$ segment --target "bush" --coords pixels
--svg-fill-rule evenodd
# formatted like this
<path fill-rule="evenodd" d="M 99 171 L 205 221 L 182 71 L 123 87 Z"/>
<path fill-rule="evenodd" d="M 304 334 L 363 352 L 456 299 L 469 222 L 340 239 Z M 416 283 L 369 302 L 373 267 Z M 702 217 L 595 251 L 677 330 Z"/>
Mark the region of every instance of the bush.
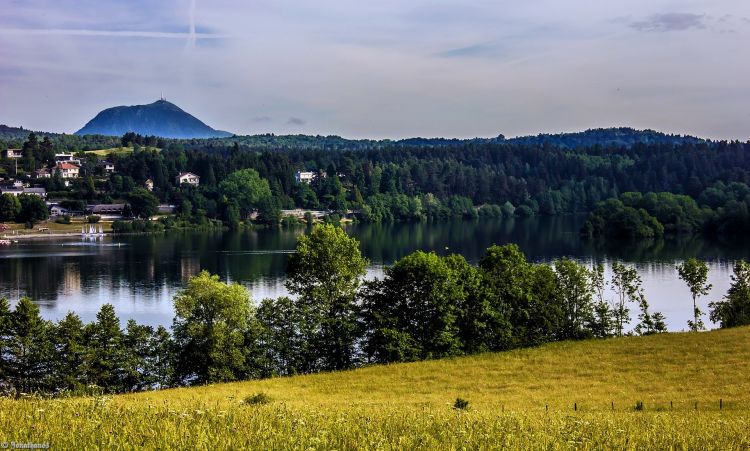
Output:
<path fill-rule="evenodd" d="M 281 221 L 281 225 L 284 227 L 291 227 L 296 226 L 300 224 L 300 222 L 296 217 L 289 215 L 283 217 Z"/>
<path fill-rule="evenodd" d="M 55 220 L 56 223 L 61 224 L 71 224 L 71 217 L 68 215 L 63 215 L 63 216 L 56 219 Z"/>
<path fill-rule="evenodd" d="M 270 404 L 271 400 L 270 396 L 262 392 L 247 396 L 244 400 L 244 403 L 250 405 L 261 405 Z"/>
<path fill-rule="evenodd" d="M 468 410 L 469 401 L 461 398 L 457 398 L 453 406 L 454 409 L 459 410 Z"/>
<path fill-rule="evenodd" d="M 87 217 L 88 223 L 97 223 L 100 221 L 101 217 L 98 215 L 91 215 Z"/>
<path fill-rule="evenodd" d="M 642 401 L 637 401 L 634 408 L 635 411 L 641 411 L 645 410 L 644 405 Z"/>

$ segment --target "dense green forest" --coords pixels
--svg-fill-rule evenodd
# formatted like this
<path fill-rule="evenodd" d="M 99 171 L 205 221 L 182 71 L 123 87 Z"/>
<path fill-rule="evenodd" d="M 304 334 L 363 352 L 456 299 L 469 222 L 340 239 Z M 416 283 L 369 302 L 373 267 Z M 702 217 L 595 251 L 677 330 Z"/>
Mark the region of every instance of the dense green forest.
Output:
<path fill-rule="evenodd" d="M 664 316 L 650 310 L 636 269 L 614 262 L 610 279 L 605 278 L 603 266 L 587 267 L 566 258 L 547 264 L 531 263 L 514 244 L 489 247 L 477 265 L 471 265 L 460 255 L 443 256 L 417 251 L 386 268 L 383 279 L 364 280 L 366 262 L 356 241 L 338 227 L 318 225 L 301 235 L 288 262 L 286 286 L 292 296 L 253 302 L 247 289 L 237 284 L 225 284 L 205 271 L 194 277 L 174 299 L 175 315 L 171 331 L 163 327 L 153 328 L 129 320 L 123 329 L 112 305 L 104 305 L 93 323 L 85 324 L 72 312 L 56 323 L 43 320 L 34 302 L 23 297 L 12 310 L 7 300 L 0 300 L 0 391 L 19 396 L 23 393 L 71 394 L 130 391 L 346 369 L 374 363 L 414 361 L 533 346 L 555 341 L 665 332 Z M 750 264 L 737 262 L 732 285 L 723 300 L 711 303 L 711 318 L 725 328 L 750 324 Z M 677 268 L 694 296 L 683 303 L 696 312 L 688 325 L 693 332 L 703 329 L 702 314 L 695 301 L 706 294 L 708 269 L 704 262 L 689 260 Z M 604 288 L 610 286 L 615 296 L 611 303 L 604 299 Z"/>
<path fill-rule="evenodd" d="M 277 222 L 279 209 L 296 207 L 337 212 L 356 211 L 361 220 L 374 222 L 422 220 L 451 217 L 551 215 L 594 211 L 600 203 L 628 192 L 665 192 L 690 197 L 702 208 L 731 210 L 734 218 L 739 204 L 747 201 L 738 195 L 750 181 L 750 143 L 711 141 L 624 129 L 606 129 L 573 134 L 507 139 L 503 138 L 463 140 L 435 139 L 413 139 L 398 141 L 347 140 L 339 137 L 287 136 L 264 135 L 200 140 L 172 140 L 128 134 L 122 137 L 52 135 L 41 138 L 4 138 L 0 146 L 23 148 L 24 155 L 19 170 L 20 178 L 47 164 L 56 150 L 79 150 L 124 146 L 134 151 L 113 154 L 108 158 L 115 163 L 117 173 L 106 175 L 96 163 L 102 157 L 83 153 L 82 178 L 66 188 L 58 177 L 36 181 L 56 197 L 93 202 L 127 201 L 148 178 L 154 181 L 153 194 L 159 202 L 174 204 L 185 218 L 197 223 L 217 218 L 231 224 L 244 220 L 246 212 L 259 211 L 261 221 Z M 718 224 L 724 213 L 718 212 L 710 218 L 702 218 L 700 229 L 731 232 L 740 226 Z M 177 186 L 174 177 L 184 170 L 201 176 L 200 187 Z M 316 179 L 310 185 L 295 182 L 295 171 L 313 171 Z M 0 167 L 9 176 L 17 169 L 7 160 Z"/>

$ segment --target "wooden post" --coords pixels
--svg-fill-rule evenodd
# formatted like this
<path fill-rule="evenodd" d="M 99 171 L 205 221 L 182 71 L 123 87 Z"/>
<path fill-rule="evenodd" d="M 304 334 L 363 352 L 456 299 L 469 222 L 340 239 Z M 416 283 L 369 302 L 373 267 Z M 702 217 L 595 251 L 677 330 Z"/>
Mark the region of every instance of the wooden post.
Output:
<path fill-rule="evenodd" d="M 614 404 L 612 401 L 611 406 L 611 407 L 614 412 Z"/>
<path fill-rule="evenodd" d="M 696 400 L 695 405 L 695 410 L 698 410 L 698 403 Z"/>
<path fill-rule="evenodd" d="M 670 401 L 670 409 L 673 410 L 673 401 Z"/>
<path fill-rule="evenodd" d="M 720 410 L 724 409 L 723 408 L 723 399 L 720 398 Z"/>
<path fill-rule="evenodd" d="M 577 403 L 574 403 L 574 411 L 577 411 Z"/>

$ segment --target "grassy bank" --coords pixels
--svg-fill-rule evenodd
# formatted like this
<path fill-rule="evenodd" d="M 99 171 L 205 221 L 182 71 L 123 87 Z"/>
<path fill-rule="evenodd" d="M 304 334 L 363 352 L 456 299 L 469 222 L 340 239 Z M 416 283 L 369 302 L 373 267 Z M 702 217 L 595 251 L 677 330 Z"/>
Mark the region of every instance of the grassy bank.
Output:
<path fill-rule="evenodd" d="M 67 400 L 0 400 L 0 442 L 49 442 L 53 447 L 90 446 L 182 448 L 339 448 L 494 448 L 502 446 L 517 448 L 608 448 L 747 449 L 750 445 L 750 327 L 695 334 L 678 334 L 550 344 L 540 348 L 437 361 L 374 367 L 351 371 L 99 398 Z M 270 403 L 253 405 L 242 402 L 249 395 L 261 392 L 268 394 Z M 469 410 L 459 411 L 451 407 L 458 396 L 469 401 Z M 639 400 L 644 409 L 634 408 Z"/>

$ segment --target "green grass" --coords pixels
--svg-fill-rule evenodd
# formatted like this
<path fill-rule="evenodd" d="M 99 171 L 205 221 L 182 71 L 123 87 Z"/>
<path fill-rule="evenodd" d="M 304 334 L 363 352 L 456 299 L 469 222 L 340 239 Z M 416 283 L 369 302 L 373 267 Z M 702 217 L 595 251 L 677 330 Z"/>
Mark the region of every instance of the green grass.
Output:
<path fill-rule="evenodd" d="M 117 147 L 113 148 L 103 149 L 84 151 L 88 154 L 93 154 L 101 157 L 105 157 L 111 154 L 119 154 L 123 155 L 132 153 L 134 149 L 131 147 Z M 144 150 L 149 149 L 154 149 L 158 152 L 162 150 L 158 148 L 147 148 L 143 147 Z"/>
<path fill-rule="evenodd" d="M 57 448 L 110 447 L 256 449 L 302 448 L 335 449 L 449 449 L 454 448 L 583 449 L 750 449 L 750 327 L 695 334 L 683 333 L 656 336 L 550 344 L 540 348 L 427 362 L 370 367 L 351 371 L 151 392 L 102 398 L 58 400 L 0 400 L 0 441 L 46 441 Z M 467 411 L 452 408 L 458 397 L 470 401 Z M 262 392 L 268 403 L 248 403 L 244 401 Z M 635 410 L 638 401 L 643 402 L 643 411 Z"/>

